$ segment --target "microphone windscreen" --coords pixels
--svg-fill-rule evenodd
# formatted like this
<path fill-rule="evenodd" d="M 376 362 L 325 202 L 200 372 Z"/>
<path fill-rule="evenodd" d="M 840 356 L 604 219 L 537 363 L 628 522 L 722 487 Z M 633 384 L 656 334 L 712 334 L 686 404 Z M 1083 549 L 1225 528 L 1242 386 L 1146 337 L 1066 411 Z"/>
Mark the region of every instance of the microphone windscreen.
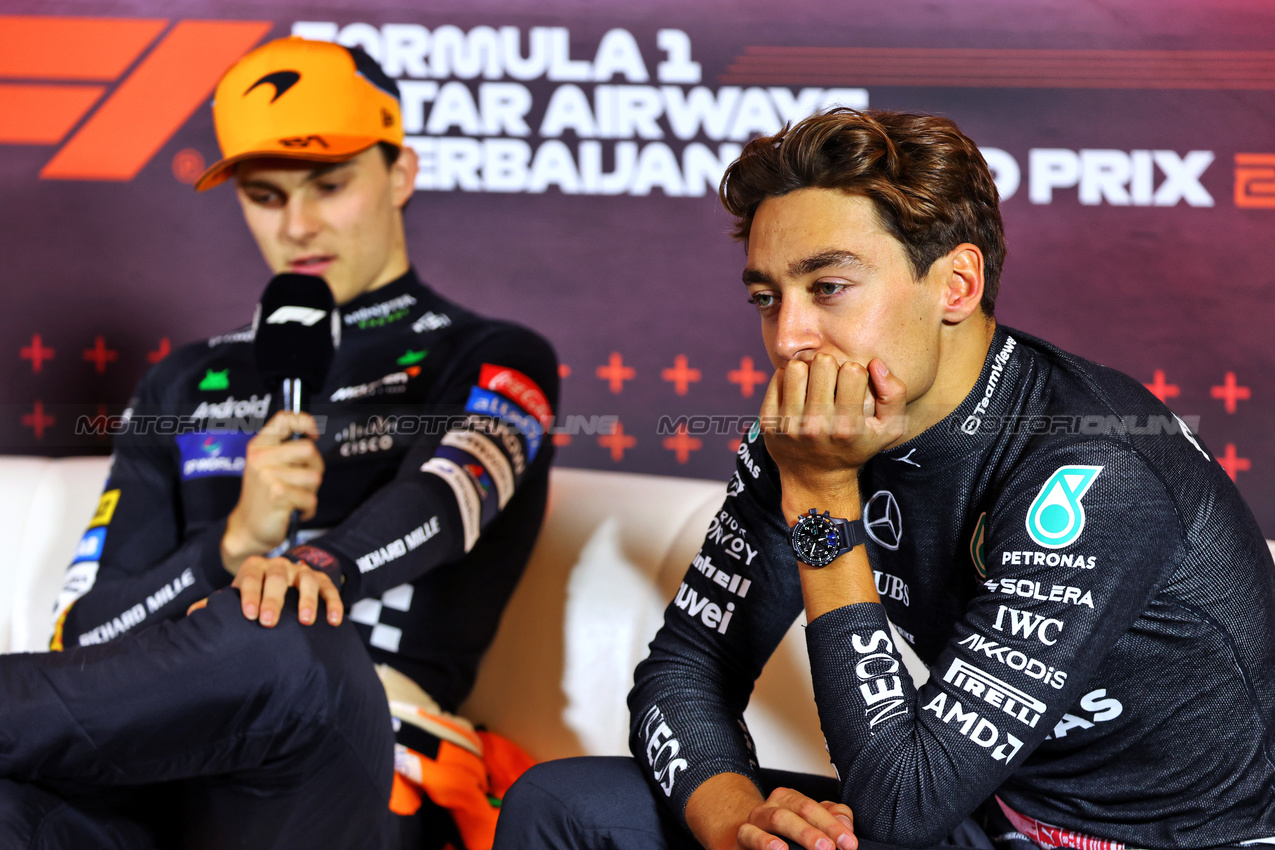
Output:
<path fill-rule="evenodd" d="M 255 328 L 254 353 L 258 371 L 269 386 L 287 379 L 299 379 L 307 393 L 314 393 L 323 385 L 340 339 L 340 320 L 330 288 L 321 277 L 292 273 L 282 273 L 272 278 L 262 295 L 254 322 Z"/>

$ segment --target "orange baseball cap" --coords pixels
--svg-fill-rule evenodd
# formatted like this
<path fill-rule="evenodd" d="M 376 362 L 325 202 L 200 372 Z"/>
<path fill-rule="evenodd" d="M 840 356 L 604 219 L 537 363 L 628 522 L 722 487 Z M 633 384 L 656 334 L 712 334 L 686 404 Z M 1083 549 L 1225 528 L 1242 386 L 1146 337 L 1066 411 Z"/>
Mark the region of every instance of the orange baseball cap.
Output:
<path fill-rule="evenodd" d="M 269 42 L 246 55 L 226 72 L 216 87 L 213 105 L 214 123 L 223 158 L 208 169 L 194 185 L 199 192 L 229 180 L 237 163 L 252 157 L 279 157 L 326 162 L 344 161 L 382 141 L 401 147 L 404 138 L 397 86 L 364 51 L 332 43 L 291 37 Z"/>

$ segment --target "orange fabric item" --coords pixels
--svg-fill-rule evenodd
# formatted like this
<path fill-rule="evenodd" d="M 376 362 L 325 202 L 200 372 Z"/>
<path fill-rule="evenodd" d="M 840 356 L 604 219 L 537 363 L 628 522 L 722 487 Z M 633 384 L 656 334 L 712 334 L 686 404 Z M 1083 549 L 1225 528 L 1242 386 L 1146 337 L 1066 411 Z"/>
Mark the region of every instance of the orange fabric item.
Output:
<path fill-rule="evenodd" d="M 419 807 L 421 790 L 436 804 L 450 811 L 467 850 L 491 850 L 502 796 L 519 776 L 536 762 L 509 740 L 493 733 L 479 732 L 484 752 L 483 759 L 447 740 L 440 740 L 437 758 L 428 758 L 406 747 L 407 755 L 417 761 L 421 783 L 420 789 L 400 773 L 396 773 L 390 807 L 396 814 L 413 814 Z M 413 794 L 416 806 L 409 808 Z"/>
<path fill-rule="evenodd" d="M 468 850 L 490 850 L 493 844 L 497 809 L 491 805 L 487 793 L 489 785 L 484 764 L 480 759 L 468 751 L 445 740 L 440 742 L 437 759 L 420 758 L 423 790 L 438 805 L 449 810 Z"/>
<path fill-rule="evenodd" d="M 397 772 L 394 774 L 389 807 L 393 813 L 402 816 L 409 816 L 415 814 L 420 808 L 422 801 L 420 789 Z"/>
<path fill-rule="evenodd" d="M 515 781 L 528 769 L 537 762 L 516 744 L 503 736 L 480 729 L 478 733 L 483 745 L 483 760 L 486 766 L 490 785 L 489 793 L 496 798 L 502 798 Z"/>

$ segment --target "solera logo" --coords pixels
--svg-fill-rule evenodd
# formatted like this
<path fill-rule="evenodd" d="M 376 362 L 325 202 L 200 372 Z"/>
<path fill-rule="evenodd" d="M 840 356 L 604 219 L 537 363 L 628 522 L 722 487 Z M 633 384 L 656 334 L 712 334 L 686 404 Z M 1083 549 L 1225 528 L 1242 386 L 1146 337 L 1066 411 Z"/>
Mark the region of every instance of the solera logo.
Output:
<path fill-rule="evenodd" d="M 222 72 L 266 35 L 275 24 L 264 21 L 171 20 L 155 18 L 88 18 L 53 16 L 0 16 L 0 125 L 0 144 L 62 145 L 39 174 L 44 179 L 130 181 L 201 105 L 205 104 Z"/>

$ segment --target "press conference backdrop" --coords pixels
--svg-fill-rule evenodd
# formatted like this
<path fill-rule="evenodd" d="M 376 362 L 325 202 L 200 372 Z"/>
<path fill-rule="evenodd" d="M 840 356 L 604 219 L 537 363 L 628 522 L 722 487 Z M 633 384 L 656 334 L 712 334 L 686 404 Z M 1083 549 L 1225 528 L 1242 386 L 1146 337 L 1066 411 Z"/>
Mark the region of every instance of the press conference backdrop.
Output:
<path fill-rule="evenodd" d="M 1192 424 L 1246 496 L 1268 537 L 1275 537 L 1274 341 L 1275 307 L 1275 13 L 1269 3 L 1210 0 L 969 0 L 965 2 L 574 2 L 570 0 L 209 2 L 6 0 L 0 20 L 0 268 L 6 305 L 0 317 L 0 452 L 56 455 L 107 451 L 109 440 L 82 424 L 121 411 L 141 374 L 175 347 L 246 323 L 268 275 L 245 228 L 230 187 L 196 196 L 190 183 L 217 154 L 207 101 L 221 71 L 254 45 L 289 32 L 364 47 L 401 83 L 408 142 L 421 154 L 420 190 L 406 214 L 411 255 L 423 279 L 458 302 L 538 328 L 555 343 L 564 366 L 558 459 L 569 466 L 728 478 L 739 418 L 755 414 L 770 371 L 739 275 L 744 257 L 714 196 L 721 171 L 748 139 L 831 103 L 933 112 L 953 117 L 981 146 L 1000 188 L 1010 249 L 997 314 L 1001 321 L 1135 376 Z"/>

